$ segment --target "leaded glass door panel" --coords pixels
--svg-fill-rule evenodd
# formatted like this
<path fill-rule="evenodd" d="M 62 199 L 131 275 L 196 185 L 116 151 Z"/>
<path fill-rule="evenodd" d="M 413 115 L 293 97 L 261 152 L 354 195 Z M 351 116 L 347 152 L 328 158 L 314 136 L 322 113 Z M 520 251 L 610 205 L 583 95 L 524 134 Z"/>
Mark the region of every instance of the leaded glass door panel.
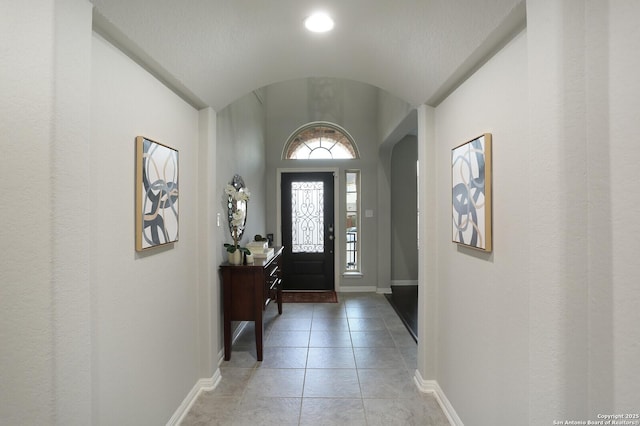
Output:
<path fill-rule="evenodd" d="M 288 290 L 334 290 L 334 177 L 332 172 L 299 173 L 282 173 L 281 178 L 282 239 L 285 249 L 283 274 L 284 272 L 283 289 Z"/>

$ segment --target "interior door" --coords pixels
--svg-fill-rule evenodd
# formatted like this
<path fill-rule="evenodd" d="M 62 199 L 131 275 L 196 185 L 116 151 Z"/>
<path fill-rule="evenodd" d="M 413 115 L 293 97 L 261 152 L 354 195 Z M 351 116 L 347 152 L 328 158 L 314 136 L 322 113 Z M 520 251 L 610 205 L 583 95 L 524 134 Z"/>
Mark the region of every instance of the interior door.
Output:
<path fill-rule="evenodd" d="M 281 184 L 282 240 L 285 248 L 283 263 L 283 290 L 334 290 L 334 284 L 334 176 L 333 172 L 297 172 L 295 173 L 281 173 Z"/>

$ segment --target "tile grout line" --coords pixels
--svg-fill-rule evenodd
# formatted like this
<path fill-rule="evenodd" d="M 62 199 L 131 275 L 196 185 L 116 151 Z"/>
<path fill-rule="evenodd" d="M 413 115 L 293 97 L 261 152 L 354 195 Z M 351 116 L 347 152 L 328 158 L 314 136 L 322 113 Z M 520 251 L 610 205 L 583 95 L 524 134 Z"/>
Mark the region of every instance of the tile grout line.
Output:
<path fill-rule="evenodd" d="M 345 305 L 345 314 L 347 319 L 347 323 L 349 328 L 349 333 L 351 344 L 352 354 L 354 358 L 354 363 L 356 370 L 356 375 L 358 379 L 358 384 L 360 391 L 360 400 L 364 417 L 365 426 L 369 424 L 367 413 L 365 408 L 364 393 L 363 395 L 362 385 L 360 377 L 360 369 L 357 362 L 355 351 L 355 349 L 351 327 L 351 323 L 349 321 L 350 317 Z"/>
<path fill-rule="evenodd" d="M 315 304 L 314 304 L 310 322 L 309 327 L 309 333 L 307 341 L 307 348 L 306 354 L 304 372 L 302 386 L 302 391 L 300 401 L 300 407 L 298 417 L 298 426 L 300 426 L 302 421 L 302 414 L 304 402 L 305 387 L 307 378 L 307 372 L 309 360 L 309 355 L 311 335 L 311 331 L 313 328 L 313 322 L 315 311 Z"/>

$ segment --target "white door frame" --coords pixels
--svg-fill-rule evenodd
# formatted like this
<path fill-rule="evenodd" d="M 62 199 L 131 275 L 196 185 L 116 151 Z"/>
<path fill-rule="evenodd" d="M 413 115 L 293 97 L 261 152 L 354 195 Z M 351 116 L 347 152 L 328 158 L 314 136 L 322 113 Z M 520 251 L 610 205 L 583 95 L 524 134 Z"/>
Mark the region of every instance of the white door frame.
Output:
<path fill-rule="evenodd" d="M 339 228 L 340 218 L 338 214 L 339 210 L 340 178 L 339 168 L 335 167 L 312 167 L 308 168 L 276 168 L 276 226 L 275 245 L 282 246 L 281 203 L 281 177 L 282 173 L 302 173 L 325 172 L 333 172 L 334 176 L 334 269 L 334 288 L 336 292 L 340 292 L 340 276 L 341 264 L 338 260 L 342 258 L 337 254 L 342 252 L 342 232 Z"/>

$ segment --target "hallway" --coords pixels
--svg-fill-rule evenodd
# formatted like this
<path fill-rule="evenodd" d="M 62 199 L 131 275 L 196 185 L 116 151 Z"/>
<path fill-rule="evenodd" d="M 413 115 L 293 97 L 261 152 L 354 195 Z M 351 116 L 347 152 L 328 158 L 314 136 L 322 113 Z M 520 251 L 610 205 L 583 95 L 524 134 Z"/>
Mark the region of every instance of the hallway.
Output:
<path fill-rule="evenodd" d="M 222 380 L 212 392 L 203 392 L 184 419 L 182 426 L 212 425 L 449 425 L 448 421 L 433 396 L 419 392 L 413 380 L 416 368 L 417 346 L 401 321 L 383 295 L 374 293 L 340 293 L 338 304 L 284 304 L 282 317 L 278 317 L 276 306 L 270 304 L 266 314 L 264 360 L 261 364 L 256 361 L 253 326 L 251 322 L 236 339 L 230 361 L 220 364 Z"/>

